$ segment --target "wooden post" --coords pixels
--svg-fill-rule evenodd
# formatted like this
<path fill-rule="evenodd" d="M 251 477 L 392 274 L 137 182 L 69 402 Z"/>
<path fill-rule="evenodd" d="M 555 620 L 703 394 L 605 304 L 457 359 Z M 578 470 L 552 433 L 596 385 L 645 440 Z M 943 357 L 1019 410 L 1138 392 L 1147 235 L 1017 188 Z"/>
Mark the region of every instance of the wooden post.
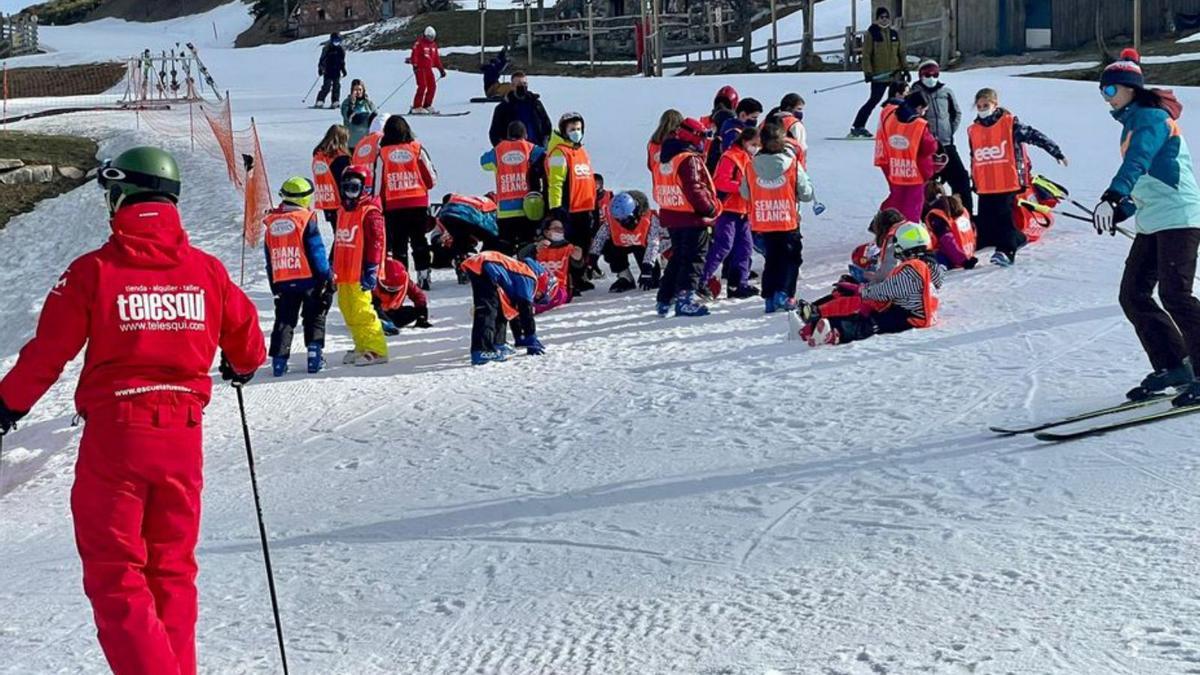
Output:
<path fill-rule="evenodd" d="M 949 65 L 950 43 L 950 32 L 949 9 L 943 7 L 941 18 L 940 51 L 939 49 L 939 64 Z"/>
<path fill-rule="evenodd" d="M 595 55 L 594 32 L 594 17 L 593 0 L 586 0 L 587 14 L 588 43 L 589 49 L 589 68 L 592 75 L 595 76 Z"/>
<path fill-rule="evenodd" d="M 850 28 L 853 33 L 857 33 L 857 0 L 851 0 L 850 4 L 850 8 L 851 18 Z"/>
<path fill-rule="evenodd" d="M 813 0 L 804 0 L 803 8 L 804 24 L 804 29 L 801 53 L 801 69 L 804 69 L 813 57 L 814 44 L 814 29 L 813 25 L 814 17 L 814 4 Z"/>
<path fill-rule="evenodd" d="M 854 44 L 856 33 L 852 25 L 845 28 L 843 55 L 844 71 L 850 71 L 854 50 Z"/>
<path fill-rule="evenodd" d="M 486 0 L 479 0 L 480 30 L 480 43 L 481 47 L 480 54 L 480 65 L 486 64 Z"/>
<path fill-rule="evenodd" d="M 738 15 L 742 25 L 742 57 L 743 69 L 748 72 L 755 70 L 752 59 L 751 48 L 752 50 L 752 10 L 747 3 L 738 3 Z"/>
<path fill-rule="evenodd" d="M 777 9 L 776 0 L 770 0 L 770 7 L 771 33 L 772 35 L 770 45 L 768 49 L 768 70 L 775 71 L 778 67 L 777 49 L 778 41 Z"/>
<path fill-rule="evenodd" d="M 653 0 L 653 14 L 652 18 L 653 24 L 655 76 L 662 77 L 663 71 L 663 41 L 661 31 L 660 15 L 661 9 L 661 0 Z"/>
<path fill-rule="evenodd" d="M 1133 0 L 1133 10 L 1134 14 L 1133 19 L 1134 47 L 1140 54 L 1142 38 L 1142 27 L 1141 8 L 1142 4 L 1141 0 Z"/>
<path fill-rule="evenodd" d="M 533 35 L 531 21 L 531 0 L 524 0 L 525 17 L 526 27 L 527 53 L 527 64 L 532 67 L 533 61 Z"/>

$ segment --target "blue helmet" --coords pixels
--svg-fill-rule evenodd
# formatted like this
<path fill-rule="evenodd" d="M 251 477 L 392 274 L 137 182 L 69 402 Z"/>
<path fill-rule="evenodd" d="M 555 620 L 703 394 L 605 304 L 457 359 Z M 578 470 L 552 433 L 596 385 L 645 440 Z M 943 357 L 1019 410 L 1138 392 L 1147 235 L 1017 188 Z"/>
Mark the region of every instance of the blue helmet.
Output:
<path fill-rule="evenodd" d="M 623 192 L 616 195 L 612 200 L 610 206 L 610 211 L 613 218 L 619 222 L 626 223 L 634 219 L 637 215 L 638 205 L 634 197 L 629 192 Z"/>

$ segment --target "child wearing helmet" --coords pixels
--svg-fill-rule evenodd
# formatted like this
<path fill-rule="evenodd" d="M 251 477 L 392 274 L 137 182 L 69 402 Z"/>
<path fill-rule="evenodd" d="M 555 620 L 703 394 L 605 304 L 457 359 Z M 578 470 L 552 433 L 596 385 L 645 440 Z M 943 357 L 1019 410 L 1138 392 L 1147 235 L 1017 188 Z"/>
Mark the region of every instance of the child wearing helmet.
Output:
<path fill-rule="evenodd" d="M 403 263 L 389 256 L 385 262 L 377 285 L 373 291 L 374 299 L 378 305 L 381 316 L 398 329 L 411 324 L 418 328 L 424 329 L 433 327 L 428 318 L 428 300 L 425 293 L 411 276 Z"/>
<path fill-rule="evenodd" d="M 522 259 L 528 257 L 537 260 L 556 280 L 557 286 L 554 294 L 536 306 L 537 313 L 541 313 L 570 302 L 573 297 L 578 297 L 581 293 L 572 285 L 572 280 L 578 279 L 586 266 L 583 250 L 567 241 L 564 226 L 557 220 L 546 223 L 538 240 L 519 251 L 517 257 Z"/>
<path fill-rule="evenodd" d="M 344 171 L 340 185 L 341 208 L 338 215 L 333 248 L 332 265 L 340 309 L 354 341 L 354 347 L 343 357 L 343 364 L 366 366 L 387 363 L 388 351 L 383 329 L 373 307 L 372 296 L 385 255 L 385 223 L 379 200 L 374 196 L 372 168 L 355 163 Z"/>
<path fill-rule="evenodd" d="M 585 123 L 581 114 L 569 111 L 560 118 L 558 127 L 553 133 L 547 147 L 546 157 L 547 205 L 551 219 L 557 220 L 564 225 L 568 241 L 585 250 L 589 250 L 594 227 L 594 213 L 597 203 L 597 187 L 591 159 L 584 145 Z M 589 290 L 585 279 L 576 279 L 579 290 Z"/>
<path fill-rule="evenodd" d="M 814 303 L 803 303 L 790 316 L 793 332 L 812 346 L 839 344 L 864 339 L 876 334 L 901 332 L 914 328 L 925 328 L 936 324 L 939 302 L 936 293 L 943 283 L 943 269 L 931 255 L 932 238 L 923 224 L 907 222 L 896 229 L 894 251 L 898 263 L 884 279 L 863 285 L 844 279 L 838 282 L 832 294 Z"/>
<path fill-rule="evenodd" d="M 658 288 L 662 272 L 661 266 L 658 261 L 661 253 L 670 248 L 669 232 L 661 224 L 658 211 L 650 208 L 648 197 L 640 191 L 631 190 L 617 194 L 603 214 L 600 227 L 593 241 L 590 253 L 594 256 L 602 255 L 611 271 L 618 276 L 608 290 L 612 293 L 620 293 L 635 289 L 650 290 Z M 636 280 L 631 272 L 629 258 L 631 254 L 639 268 L 639 276 Z"/>
<path fill-rule="evenodd" d="M 735 110 L 741 100 L 734 86 L 726 85 L 719 89 L 714 97 L 712 110 L 710 114 L 700 119 L 706 131 L 706 141 L 702 146 L 702 151 L 705 156 L 705 164 L 711 174 L 715 171 L 723 150 L 720 141 L 716 137 L 727 121 L 736 117 Z"/>
<path fill-rule="evenodd" d="M 268 280 L 274 299 L 275 318 L 270 340 L 269 354 L 272 359 L 272 371 L 275 378 L 287 373 L 294 331 L 298 320 L 303 319 L 304 344 L 307 350 L 307 369 L 309 373 L 318 373 L 326 365 L 323 356 L 326 316 L 333 299 L 332 275 L 328 256 L 318 228 L 316 211 L 311 209 L 314 198 L 314 186 L 306 177 L 295 176 L 285 181 L 280 190 L 281 204 L 267 213 L 264 219 L 264 248 Z"/>
<path fill-rule="evenodd" d="M 530 356 L 544 354 L 545 349 L 536 334 L 534 303 L 544 302 L 554 293 L 557 283 L 555 277 L 533 258 L 519 260 L 495 251 L 484 251 L 469 258 L 461 265 L 472 287 L 474 315 L 471 339 L 471 361 L 473 365 L 485 365 L 492 362 L 502 362 L 515 353 L 507 344 L 507 331 L 511 322 L 516 346 L 525 348 Z"/>

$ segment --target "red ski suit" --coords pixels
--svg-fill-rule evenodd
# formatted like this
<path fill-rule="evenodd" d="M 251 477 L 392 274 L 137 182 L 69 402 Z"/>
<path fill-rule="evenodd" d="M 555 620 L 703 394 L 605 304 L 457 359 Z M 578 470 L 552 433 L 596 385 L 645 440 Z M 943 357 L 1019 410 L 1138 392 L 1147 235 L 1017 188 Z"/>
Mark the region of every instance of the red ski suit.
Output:
<path fill-rule="evenodd" d="M 104 246 L 75 260 L 47 296 L 34 338 L 23 347 L 17 364 L 0 383 L 0 397 L 11 410 L 28 411 L 86 344 L 87 348 L 75 398 L 78 413 L 86 420 L 71 497 L 77 545 L 82 562 L 84 589 L 92 604 L 100 643 L 114 674 L 195 674 L 195 628 L 197 610 L 195 546 L 199 530 L 202 477 L 201 414 L 211 395 L 210 369 L 219 346 L 237 372 L 252 373 L 266 358 L 257 310 L 217 259 L 190 246 L 175 205 L 156 201 L 123 207 L 112 220 L 113 235 Z"/>
<path fill-rule="evenodd" d="M 412 104 L 412 108 L 430 108 L 433 104 L 437 89 L 437 80 L 434 76 L 434 69 L 440 71 L 442 77 L 445 77 L 445 70 L 442 63 L 437 42 L 422 36 L 413 45 L 411 55 L 407 60 L 413 67 L 417 84 L 417 88 Z"/>

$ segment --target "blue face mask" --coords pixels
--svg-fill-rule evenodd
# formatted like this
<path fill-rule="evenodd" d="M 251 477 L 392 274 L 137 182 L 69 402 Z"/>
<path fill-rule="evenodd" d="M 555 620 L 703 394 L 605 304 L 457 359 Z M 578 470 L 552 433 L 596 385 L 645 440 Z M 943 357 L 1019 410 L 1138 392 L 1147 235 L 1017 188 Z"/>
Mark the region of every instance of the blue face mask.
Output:
<path fill-rule="evenodd" d="M 570 130 L 567 135 L 569 140 L 574 143 L 578 143 L 582 141 L 583 135 L 582 130 Z"/>

